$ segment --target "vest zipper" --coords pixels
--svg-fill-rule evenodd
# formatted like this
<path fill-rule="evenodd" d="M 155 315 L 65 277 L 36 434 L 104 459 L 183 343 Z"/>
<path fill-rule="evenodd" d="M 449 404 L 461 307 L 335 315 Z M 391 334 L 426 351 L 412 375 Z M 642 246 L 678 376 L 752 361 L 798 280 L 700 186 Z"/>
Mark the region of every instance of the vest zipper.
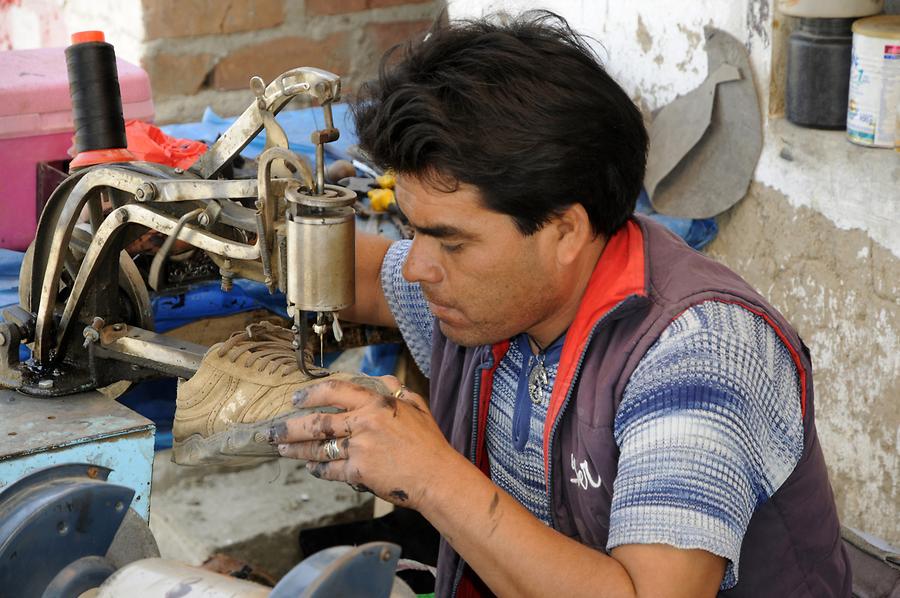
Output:
<path fill-rule="evenodd" d="M 595 323 L 586 339 L 585 348 L 580 355 L 572 379 L 572 383 L 567 390 L 566 396 L 562 405 L 552 424 L 548 447 L 547 473 L 548 487 L 548 500 L 552 526 L 555 530 L 559 531 L 559 527 L 553 500 L 553 448 L 559 424 L 569 403 L 574 388 L 580 374 L 587 351 L 588 346 L 597 329 L 606 322 L 610 315 L 620 309 L 622 305 L 639 295 L 630 295 L 617 304 Z"/>
<path fill-rule="evenodd" d="M 481 383 L 484 371 L 493 365 L 490 351 L 488 357 L 485 361 L 478 365 L 477 369 L 474 375 L 475 378 L 473 386 L 473 411 L 472 426 L 470 440 L 469 460 L 477 466 L 476 460 L 477 446 L 477 435 L 479 420 L 479 403 Z M 464 560 L 460 557 L 452 587 L 451 598 L 456 598 L 458 587 L 462 577 L 465 565 Z"/>

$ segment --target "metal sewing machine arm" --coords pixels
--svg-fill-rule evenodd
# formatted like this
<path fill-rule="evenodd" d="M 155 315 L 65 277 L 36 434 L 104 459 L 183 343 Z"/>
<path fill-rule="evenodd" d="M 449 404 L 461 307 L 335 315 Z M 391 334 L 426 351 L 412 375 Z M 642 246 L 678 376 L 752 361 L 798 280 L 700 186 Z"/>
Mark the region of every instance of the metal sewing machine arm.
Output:
<path fill-rule="evenodd" d="M 266 86 L 260 77 L 252 77 L 251 88 L 256 96 L 256 101 L 248 107 L 229 129 L 216 141 L 191 169 L 202 178 L 207 179 L 214 177 L 236 156 L 268 125 L 274 122 L 273 117 L 279 112 L 296 96 L 307 94 L 317 100 L 325 112 L 326 130 L 330 129 L 336 131 L 332 141 L 337 139 L 337 131 L 333 126 L 331 116 L 331 103 L 340 99 L 341 85 L 340 78 L 333 73 L 312 67 L 301 67 L 285 72 Z M 317 153 L 317 171 L 321 165 L 324 174 L 324 162 Z"/>
<path fill-rule="evenodd" d="M 323 336 L 329 318 L 337 337 L 341 334 L 336 314 L 354 301 L 354 192 L 324 183 L 324 145 L 340 136 L 333 124 L 331 104 L 340 98 L 340 77 L 319 69 L 304 67 L 285 72 L 266 87 L 258 76 L 250 81 L 256 100 L 189 171 L 136 162 L 92 167 L 73 174 L 58 187 L 43 210 L 35 241 L 21 272 L 21 305 L 4 312 L 7 322 L 0 325 L 0 357 L 0 383 L 34 395 L 56 396 L 162 373 L 189 376 L 195 371 L 206 348 L 153 334 L 147 287 L 161 288 L 163 265 L 177 239 L 203 251 L 219 266 L 223 290 L 229 290 L 236 275 L 264 282 L 271 293 L 278 289 L 286 293 L 288 311 L 294 320 L 299 362 L 304 371 L 308 313 L 315 314 L 314 331 Z M 325 114 L 325 128 L 312 133 L 317 158 L 313 169 L 287 148 L 287 137 L 273 117 L 294 97 L 307 94 L 319 102 Z M 213 178 L 264 128 L 267 132 L 267 148 L 260 157 L 256 181 Z M 169 236 L 156 255 L 145 281 L 122 248 L 149 228 Z M 32 345 L 32 360 L 20 364 L 17 354 L 19 342 Z M 90 233 L 76 223 L 86 207 L 91 215 Z M 291 177 L 275 176 L 276 164 Z M 255 209 L 239 204 L 241 200 L 254 200 Z M 104 216 L 101 208 L 105 202 L 113 208 Z"/>

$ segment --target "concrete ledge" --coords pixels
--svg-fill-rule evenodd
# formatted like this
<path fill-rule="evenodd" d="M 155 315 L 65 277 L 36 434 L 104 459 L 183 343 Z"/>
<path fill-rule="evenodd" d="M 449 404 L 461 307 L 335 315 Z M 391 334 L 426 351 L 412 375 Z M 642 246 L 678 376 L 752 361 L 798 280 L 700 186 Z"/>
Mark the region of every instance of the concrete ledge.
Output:
<path fill-rule="evenodd" d="M 300 530 L 335 523 L 372 518 L 373 496 L 355 492 L 348 485 L 319 480 L 309 475 L 301 462 L 279 459 L 249 468 L 238 469 L 181 467 L 170 462 L 170 451 L 160 451 L 154 461 L 150 516 L 150 526 L 159 546 L 161 556 L 196 565 L 202 564 L 213 553 L 223 553 L 247 562 L 280 578 L 301 559 L 297 537 Z"/>
<path fill-rule="evenodd" d="M 900 235 L 895 234 L 900 223 L 900 203 L 897 190 L 900 185 L 900 154 L 890 149 L 864 147 L 848 142 L 846 131 L 828 131 L 799 127 L 784 119 L 773 118 L 768 121 L 762 154 L 756 170 L 755 179 L 783 193 L 794 207 L 810 207 L 823 214 L 840 229 L 860 228 L 874 240 L 893 253 L 894 257 L 900 257 Z"/>

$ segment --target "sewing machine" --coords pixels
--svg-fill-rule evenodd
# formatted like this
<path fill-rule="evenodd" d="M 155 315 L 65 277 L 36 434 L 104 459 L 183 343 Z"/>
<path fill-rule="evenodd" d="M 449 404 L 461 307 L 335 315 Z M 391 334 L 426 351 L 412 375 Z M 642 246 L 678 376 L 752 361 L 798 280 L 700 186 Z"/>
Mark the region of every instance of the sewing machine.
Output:
<path fill-rule="evenodd" d="M 3 310 L 0 331 L 0 577 L 0 588 L 19 588 L 19 595 L 75 595 L 109 577 L 98 595 L 121 595 L 130 588 L 166 588 L 199 572 L 183 564 L 139 560 L 159 555 L 147 526 L 153 447 L 153 424 L 112 400 L 136 381 L 159 376 L 190 377 L 198 369 L 207 347 L 154 333 L 149 292 L 168 288 L 167 267 L 179 242 L 192 246 L 217 268 L 223 292 L 231 290 L 235 277 L 261 281 L 271 293 L 283 291 L 293 326 L 298 365 L 311 376 L 303 354 L 314 334 L 323 348 L 325 335 L 343 336 L 337 313 L 354 302 L 354 191 L 325 182 L 324 145 L 339 138 L 332 117 L 332 103 L 340 99 L 340 77 L 319 69 L 306 67 L 289 70 L 267 85 L 257 76 L 250 81 L 255 100 L 193 166 L 186 170 L 143 162 L 101 164 L 76 170 L 56 188 L 43 210 L 34 241 L 25 256 L 20 277 L 20 304 Z M 305 561 L 285 577 L 287 592 L 273 591 L 272 596 L 299 595 L 301 588 L 343 591 L 333 583 L 391 588 L 399 547 L 381 544 L 350 552 L 339 551 L 312 563 Z M 288 149 L 288 139 L 274 116 L 293 99 L 304 96 L 315 101 L 324 112 L 324 128 L 311 133 L 317 156 L 313 167 Z M 238 153 L 264 129 L 267 141 L 255 179 L 229 179 L 222 176 Z M 150 231 L 166 236 L 142 274 L 125 248 Z M 239 588 L 203 573 L 204 582 L 230 596 L 239 589 L 247 595 L 269 595 L 266 589 Z M 342 574 L 319 576 L 341 563 Z M 29 347 L 30 359 L 20 358 L 22 345 Z"/>
<path fill-rule="evenodd" d="M 340 132 L 333 126 L 331 106 L 340 96 L 340 79 L 332 73 L 307 67 L 287 71 L 266 86 L 258 76 L 250 82 L 257 99 L 190 169 L 184 171 L 151 163 L 132 162 L 83 168 L 62 182 L 44 207 L 33 246 L 26 256 L 20 281 L 21 305 L 3 311 L 6 322 L 0 325 L 0 384 L 32 396 L 56 397 L 163 374 L 190 377 L 207 348 L 170 339 L 153 333 L 148 288 L 162 290 L 164 266 L 177 239 L 203 251 L 218 266 L 224 291 L 230 290 L 235 276 L 264 282 L 271 293 L 280 290 L 286 294 L 288 314 L 293 318 L 299 364 L 306 371 L 302 352 L 311 331 L 322 337 L 330 327 L 338 338 L 342 334 L 336 313 L 354 301 L 354 192 L 325 182 L 324 144 L 337 139 Z M 287 137 L 274 117 L 291 99 L 305 94 L 316 100 L 324 110 L 325 127 L 311 134 L 317 153 L 314 168 L 288 149 Z M 261 130 L 266 129 L 267 149 L 260 155 L 257 180 L 227 180 L 217 176 Z M 145 281 L 123 248 L 149 228 L 168 237 L 155 256 Z M 31 360 L 19 361 L 19 344 L 31 345 Z M 85 206 L 90 214 L 89 227 L 76 226 Z M 251 200 L 254 207 L 245 207 L 240 200 Z M 113 208 L 104 217 L 102 205 Z"/>

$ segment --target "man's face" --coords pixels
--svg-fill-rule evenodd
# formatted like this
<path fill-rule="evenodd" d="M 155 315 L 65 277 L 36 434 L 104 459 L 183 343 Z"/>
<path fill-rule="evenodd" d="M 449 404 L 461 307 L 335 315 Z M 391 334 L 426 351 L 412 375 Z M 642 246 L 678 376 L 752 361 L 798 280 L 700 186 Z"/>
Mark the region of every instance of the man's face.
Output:
<path fill-rule="evenodd" d="M 412 246 L 402 273 L 408 281 L 419 283 L 444 335 L 459 345 L 470 346 L 494 343 L 528 331 L 552 314 L 559 299 L 560 278 L 556 263 L 554 231 L 546 226 L 530 236 L 522 236 L 511 217 L 490 210 L 483 205 L 476 187 L 464 184 L 455 192 L 447 193 L 433 188 L 420 179 L 400 175 L 397 181 L 397 203 L 416 231 Z"/>

